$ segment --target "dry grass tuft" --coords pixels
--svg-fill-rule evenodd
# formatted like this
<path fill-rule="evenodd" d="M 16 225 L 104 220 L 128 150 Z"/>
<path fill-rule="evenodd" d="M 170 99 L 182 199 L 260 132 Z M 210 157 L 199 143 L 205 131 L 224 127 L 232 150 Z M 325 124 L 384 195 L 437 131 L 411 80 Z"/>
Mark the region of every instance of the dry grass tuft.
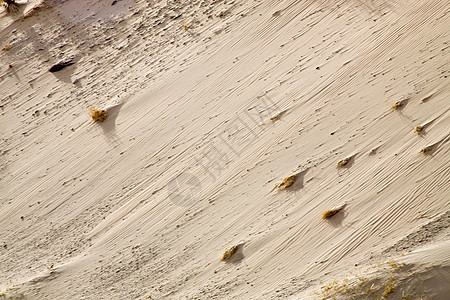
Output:
<path fill-rule="evenodd" d="M 340 212 L 341 211 L 342 211 L 345 206 L 346 205 L 341 205 L 341 206 L 334 208 L 330 210 L 326 210 L 326 211 L 322 213 L 322 219 L 328 219 L 334 216 Z"/>
<path fill-rule="evenodd" d="M 392 109 L 397 110 L 403 107 L 403 105 L 402 101 L 398 101 L 394 103 L 391 105 L 391 107 Z"/>
<path fill-rule="evenodd" d="M 190 23 L 183 23 L 182 25 L 185 31 L 186 30 L 187 31 L 190 27 Z"/>
<path fill-rule="evenodd" d="M 226 250 L 225 251 L 222 256 L 221 260 L 224 261 L 229 259 L 237 252 L 238 248 L 238 246 L 232 246 L 232 247 Z"/>
<path fill-rule="evenodd" d="M 17 13 L 20 9 L 19 4 L 14 0 L 2 0 L 4 1 L 0 1 L 0 4 L 4 6 L 5 6 L 7 14 L 8 13 L 13 13 L 11 14 Z"/>
<path fill-rule="evenodd" d="M 431 145 L 429 146 L 427 146 L 421 149 L 420 152 L 421 153 L 425 154 L 429 152 L 433 149 L 433 146 Z"/>
<path fill-rule="evenodd" d="M 349 163 L 351 159 L 351 157 L 346 157 L 348 158 L 345 158 L 337 162 L 336 166 L 339 167 L 343 167 L 347 165 Z"/>
<path fill-rule="evenodd" d="M 2 52 L 6 52 L 10 50 L 11 49 L 11 45 L 9 44 L 8 44 L 4 45 L 4 46 L 1 50 Z"/>
<path fill-rule="evenodd" d="M 289 176 L 283 179 L 283 181 L 278 185 L 277 186 L 278 189 L 286 189 L 292 186 L 296 182 L 297 178 L 297 174 L 296 174 Z"/>
<path fill-rule="evenodd" d="M 393 293 L 396 285 L 396 279 L 394 277 L 390 277 L 388 281 L 387 283 L 386 281 L 384 292 L 383 291 L 382 295 L 385 299 L 389 294 Z"/>
<path fill-rule="evenodd" d="M 404 108 L 409 101 L 411 97 L 411 95 L 409 94 L 402 96 L 398 101 L 392 104 L 391 103 L 391 108 L 395 110 L 398 110 Z"/>
<path fill-rule="evenodd" d="M 102 122 L 106 120 L 107 114 L 105 110 L 93 108 L 89 108 L 89 114 L 93 120 L 97 122 Z"/>
<path fill-rule="evenodd" d="M 424 128 L 423 126 L 417 125 L 416 127 L 415 125 L 414 132 L 418 135 L 420 135 L 422 132 Z"/>

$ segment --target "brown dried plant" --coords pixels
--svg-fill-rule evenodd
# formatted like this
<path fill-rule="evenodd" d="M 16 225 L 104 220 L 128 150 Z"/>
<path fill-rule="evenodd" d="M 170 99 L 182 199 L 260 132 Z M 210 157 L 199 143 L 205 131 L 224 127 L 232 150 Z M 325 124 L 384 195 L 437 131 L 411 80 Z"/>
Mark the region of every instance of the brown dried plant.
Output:
<path fill-rule="evenodd" d="M 429 152 L 433 149 L 433 146 L 431 145 L 429 146 L 427 146 L 421 149 L 420 152 L 421 153 L 425 154 Z"/>
<path fill-rule="evenodd" d="M 289 176 L 283 179 L 281 183 L 276 186 L 279 189 L 286 189 L 292 186 L 293 186 L 297 179 L 297 174 L 295 174 L 290 176 Z"/>
<path fill-rule="evenodd" d="M 328 210 L 324 211 L 322 214 L 322 219 L 328 219 L 334 216 L 340 212 L 341 211 L 342 211 L 345 206 L 346 205 L 344 205 Z"/>
<path fill-rule="evenodd" d="M 105 121 L 106 117 L 107 117 L 107 113 L 105 110 L 93 108 L 89 108 L 89 114 L 92 119 L 97 122 L 101 122 Z"/>
<path fill-rule="evenodd" d="M 225 250 L 225 251 L 222 256 L 221 260 L 224 261 L 229 259 L 237 252 L 238 248 L 238 246 L 233 246 L 230 248 Z"/>
<path fill-rule="evenodd" d="M 345 158 L 337 162 L 336 167 L 343 167 L 345 166 L 350 162 L 351 158 L 352 157 L 348 157 L 346 158 Z"/>
<path fill-rule="evenodd" d="M 8 13 L 16 13 L 20 10 L 19 5 L 15 0 L 2 0 L 1 2 L 0 0 L 0 5 L 1 5 L 5 6 L 7 14 Z"/>
<path fill-rule="evenodd" d="M 424 128 L 423 126 L 417 125 L 416 127 L 415 125 L 414 132 L 418 135 L 420 135 L 422 132 Z"/>

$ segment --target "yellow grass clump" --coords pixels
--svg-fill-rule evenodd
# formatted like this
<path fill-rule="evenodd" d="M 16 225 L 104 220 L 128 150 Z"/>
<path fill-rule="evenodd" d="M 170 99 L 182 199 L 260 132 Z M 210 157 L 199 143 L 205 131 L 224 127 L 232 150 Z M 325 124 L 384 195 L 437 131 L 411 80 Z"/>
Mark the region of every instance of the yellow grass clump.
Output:
<path fill-rule="evenodd" d="M 346 157 L 348 158 L 345 158 L 337 162 L 336 166 L 339 167 L 343 167 L 347 165 L 349 163 L 351 159 L 351 157 Z"/>
<path fill-rule="evenodd" d="M 238 246 L 232 246 L 232 247 L 226 250 L 225 251 L 222 256 L 221 260 L 224 261 L 229 259 L 237 252 L 238 248 Z"/>
<path fill-rule="evenodd" d="M 283 180 L 277 187 L 280 189 L 286 189 L 292 186 L 295 182 L 297 178 L 297 174 L 295 174 L 290 176 L 289 176 L 283 179 Z"/>
<path fill-rule="evenodd" d="M 19 10 L 19 4 L 14 0 L 0 0 L 0 5 L 5 6 L 7 14 L 8 13 L 17 13 Z"/>
<path fill-rule="evenodd" d="M 93 120 L 97 122 L 101 122 L 105 121 L 107 114 L 105 110 L 93 108 L 89 108 L 89 114 Z"/>
<path fill-rule="evenodd" d="M 421 153 L 425 153 L 423 154 L 430 152 L 432 150 L 433 146 L 429 145 L 431 146 L 427 146 L 421 149 L 420 152 Z"/>
<path fill-rule="evenodd" d="M 391 105 L 391 107 L 392 109 L 397 110 L 403 107 L 403 103 L 402 101 L 398 101 L 396 102 Z"/>
<path fill-rule="evenodd" d="M 390 105 L 393 110 L 398 110 L 404 108 L 404 107 L 409 101 L 411 97 L 411 95 L 409 94 L 402 96 L 398 101 Z"/>
<path fill-rule="evenodd" d="M 340 212 L 345 206 L 346 205 L 342 205 L 342 206 L 328 210 L 324 211 L 322 215 L 322 219 L 328 219 L 334 216 Z"/>
<path fill-rule="evenodd" d="M 382 294 L 383 297 L 385 298 L 390 294 L 394 292 L 395 287 L 396 283 L 396 279 L 394 277 L 390 277 L 388 281 L 385 286 L 384 292 Z"/>
<path fill-rule="evenodd" d="M 423 126 L 417 125 L 416 127 L 415 125 L 414 132 L 419 135 L 420 135 L 423 129 L 424 129 Z"/>
<path fill-rule="evenodd" d="M 6 52 L 10 50 L 11 49 L 11 45 L 9 44 L 8 44 L 4 45 L 4 46 L 1 50 L 2 52 Z"/>

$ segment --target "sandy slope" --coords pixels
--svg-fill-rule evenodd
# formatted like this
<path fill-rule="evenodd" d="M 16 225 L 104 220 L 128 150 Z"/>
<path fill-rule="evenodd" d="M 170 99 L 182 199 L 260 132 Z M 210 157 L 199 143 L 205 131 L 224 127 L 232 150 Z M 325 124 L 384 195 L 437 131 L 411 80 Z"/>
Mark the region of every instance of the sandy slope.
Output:
<path fill-rule="evenodd" d="M 207 299 L 335 298 L 376 299 L 391 285 L 394 289 L 386 298 L 447 299 L 450 274 L 449 211 L 449 31 L 449 1 L 213 1 L 117 1 L 114 6 L 102 1 L 52 1 L 28 3 L 26 17 L 1 15 L 1 51 L 0 97 L 1 101 L 0 258 L 0 290 L 7 297 L 31 299 Z M 88 119 L 87 106 L 107 108 L 109 116 L 105 123 L 97 124 Z M 47 71 L 54 63 L 72 57 L 77 63 L 53 74 Z M 298 173 L 296 184 L 287 190 L 273 189 L 284 177 Z M 330 220 L 321 220 L 322 211 L 345 204 L 344 210 Z M 238 244 L 240 249 L 228 263 L 219 260 L 224 250 Z M 336 168 L 337 161 L 351 158 L 344 168 Z M 425 127 L 419 136 L 413 130 L 417 124 Z M 390 106 L 400 100 L 403 105 L 395 111 Z M 431 150 L 423 154 L 418 152 L 429 145 Z"/>

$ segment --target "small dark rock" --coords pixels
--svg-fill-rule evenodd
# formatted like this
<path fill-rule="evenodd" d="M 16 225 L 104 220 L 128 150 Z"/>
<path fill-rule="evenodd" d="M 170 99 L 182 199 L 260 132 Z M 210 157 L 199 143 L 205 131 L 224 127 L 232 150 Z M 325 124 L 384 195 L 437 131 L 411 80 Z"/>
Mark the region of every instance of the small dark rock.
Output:
<path fill-rule="evenodd" d="M 64 60 L 59 62 L 51 67 L 49 70 L 51 73 L 56 72 L 61 70 L 69 66 L 74 64 L 75 63 L 73 59 L 67 59 L 69 60 Z"/>
<path fill-rule="evenodd" d="M 174 20 L 179 18 L 183 15 L 181 14 L 177 14 L 169 17 L 173 20 Z"/>

